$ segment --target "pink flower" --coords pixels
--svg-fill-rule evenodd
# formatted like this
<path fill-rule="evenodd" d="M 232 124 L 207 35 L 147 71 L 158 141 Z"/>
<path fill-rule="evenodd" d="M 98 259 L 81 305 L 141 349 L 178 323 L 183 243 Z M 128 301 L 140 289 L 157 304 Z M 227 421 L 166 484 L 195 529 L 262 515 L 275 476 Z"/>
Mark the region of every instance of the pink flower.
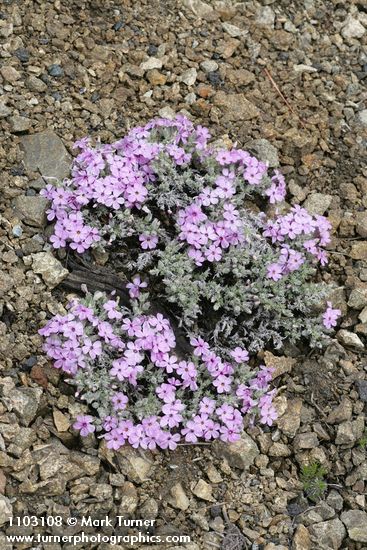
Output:
<path fill-rule="evenodd" d="M 129 289 L 129 294 L 131 298 L 138 298 L 140 291 L 141 288 L 145 288 L 148 286 L 147 282 L 142 282 L 140 278 L 140 276 L 135 276 L 132 283 L 128 283 L 125 287 Z"/>
<path fill-rule="evenodd" d="M 177 427 L 183 418 L 180 413 L 184 410 L 185 406 L 181 402 L 181 401 L 177 399 L 174 401 L 163 405 L 162 410 L 164 414 L 160 420 L 160 424 L 162 427 L 169 426 L 170 428 Z"/>
<path fill-rule="evenodd" d="M 103 305 L 103 309 L 107 312 L 107 315 L 109 319 L 120 319 L 123 317 L 122 316 L 121 312 L 116 311 L 116 306 L 117 308 L 118 304 L 115 300 L 109 300 Z"/>
<path fill-rule="evenodd" d="M 209 262 L 213 262 L 218 261 L 220 260 L 222 256 L 222 249 L 214 244 L 210 246 L 209 247 L 204 253 L 206 258 Z"/>
<path fill-rule="evenodd" d="M 103 423 L 103 427 L 105 431 L 110 431 L 113 429 L 117 428 L 118 424 L 118 420 L 116 417 L 110 416 L 106 416 Z"/>
<path fill-rule="evenodd" d="M 94 419 L 93 418 L 92 416 L 88 415 L 78 415 L 77 418 L 76 422 L 73 424 L 73 428 L 80 431 L 80 435 L 84 437 L 85 437 L 89 434 L 94 432 L 95 431 L 95 427 L 92 423 Z"/>
<path fill-rule="evenodd" d="M 185 428 L 181 429 L 181 434 L 185 436 L 185 440 L 186 442 L 195 443 L 198 441 L 198 437 L 201 437 L 202 435 L 201 431 L 198 428 L 195 422 L 191 420 L 189 420 L 186 424 Z"/>
<path fill-rule="evenodd" d="M 109 432 L 104 435 L 104 438 L 107 442 L 107 448 L 115 450 L 117 450 L 122 446 L 124 445 L 126 440 L 124 436 L 120 431 L 119 428 L 114 428 Z"/>
<path fill-rule="evenodd" d="M 111 401 L 113 404 L 114 408 L 116 411 L 123 410 L 125 409 L 128 402 L 128 399 L 126 395 L 121 392 L 117 392 L 112 396 Z"/>
<path fill-rule="evenodd" d="M 271 407 L 263 409 L 260 411 L 261 417 L 261 422 L 270 426 L 272 425 L 274 420 L 277 418 L 277 414 L 275 409 L 274 407 Z"/>
<path fill-rule="evenodd" d="M 282 277 L 283 267 L 277 263 L 273 263 L 268 266 L 267 267 L 267 277 L 273 279 L 271 280 L 277 281 L 281 279 Z"/>
<path fill-rule="evenodd" d="M 239 347 L 236 347 L 232 352 L 231 350 L 230 354 L 234 359 L 237 363 L 241 363 L 246 362 L 249 360 L 249 355 L 247 350 L 243 348 Z"/>
<path fill-rule="evenodd" d="M 323 324 L 327 329 L 331 329 L 337 325 L 337 320 L 341 315 L 341 310 L 337 309 L 333 309 L 332 306 L 331 302 L 327 301 L 327 308 L 322 317 L 323 317 Z"/>
<path fill-rule="evenodd" d="M 170 384 L 162 383 L 164 384 L 162 384 L 156 388 L 156 392 L 160 399 L 161 399 L 166 403 L 171 403 L 176 400 L 175 399 L 175 387 Z"/>
<path fill-rule="evenodd" d="M 97 340 L 93 342 L 88 338 L 87 337 L 84 341 L 84 345 L 82 348 L 83 353 L 85 354 L 89 354 L 89 356 L 93 359 L 95 359 L 102 354 L 102 344 L 100 340 Z"/>
<path fill-rule="evenodd" d="M 142 249 L 147 250 L 151 250 L 156 248 L 158 241 L 158 237 L 155 235 L 143 234 L 139 236 L 139 241 L 140 239 Z"/>
<path fill-rule="evenodd" d="M 210 398 L 205 397 L 201 400 L 199 410 L 201 414 L 205 414 L 209 415 L 213 413 L 215 409 L 215 403 L 214 399 L 210 399 Z"/>
<path fill-rule="evenodd" d="M 216 388 L 218 393 L 220 394 L 229 392 L 231 387 L 231 378 L 227 377 L 223 375 L 219 375 L 213 382 L 213 384 Z"/>
<path fill-rule="evenodd" d="M 168 432 L 163 432 L 164 434 L 161 439 L 160 446 L 163 450 L 169 448 L 170 450 L 174 450 L 177 448 L 177 444 L 180 440 L 181 439 L 180 434 L 176 433 L 177 434 L 172 434 Z"/>
<path fill-rule="evenodd" d="M 190 343 L 194 348 L 194 355 L 198 357 L 205 356 L 208 351 L 209 351 L 209 347 L 208 343 L 204 341 L 201 337 L 197 338 L 193 337 L 190 339 Z"/>

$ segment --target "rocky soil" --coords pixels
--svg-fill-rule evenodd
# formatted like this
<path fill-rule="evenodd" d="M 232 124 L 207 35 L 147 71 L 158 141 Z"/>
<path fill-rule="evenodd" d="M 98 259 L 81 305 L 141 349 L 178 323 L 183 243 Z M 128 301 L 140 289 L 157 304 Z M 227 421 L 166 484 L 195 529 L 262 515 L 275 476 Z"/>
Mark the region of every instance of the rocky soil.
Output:
<path fill-rule="evenodd" d="M 367 514 L 365 510 L 367 475 L 365 418 L 367 398 L 367 170 L 365 159 L 367 136 L 367 9 L 363 0 L 270 0 L 237 2 L 188 0 L 21 0 L 3 0 L 0 7 L 0 366 L 0 548 L 8 550 L 14 547 L 5 540 L 5 534 L 58 533 L 57 528 L 9 527 L 8 515 L 106 515 L 156 519 L 155 534 L 189 534 L 192 542 L 179 547 L 189 550 L 259 548 L 266 550 L 367 549 Z M 311 352 L 305 358 L 295 348 L 276 360 L 279 420 L 272 429 L 251 428 L 239 443 L 232 446 L 181 446 L 177 452 L 138 453 L 127 448 L 114 455 L 92 436 L 80 441 L 71 427 L 73 417 L 85 409 L 43 355 L 37 330 L 45 318 L 62 310 L 68 299 L 57 287 L 68 273 L 46 244 L 49 231 L 45 224 L 45 200 L 37 194 L 49 179 L 68 176 L 74 140 L 88 134 L 110 143 L 123 135 L 127 129 L 156 115 L 171 116 L 179 111 L 210 128 L 216 138 L 240 143 L 281 168 L 289 183 L 289 203 L 302 203 L 313 212 L 327 215 L 335 228 L 329 264 L 321 276 L 330 286 L 334 302 L 343 312 L 343 320 L 332 344 L 323 353 Z M 325 467 L 327 488 L 316 504 L 306 496 L 300 473 L 303 465 L 318 462 Z M 104 543 L 97 545 L 63 545 L 64 550 L 78 548 L 107 550 L 128 548 Z M 40 550 L 60 550 L 60 544 L 38 544 Z M 31 543 L 14 545 L 18 549 L 34 548 Z M 174 550 L 173 544 L 160 547 Z M 270 353 L 264 359 L 274 362 Z"/>

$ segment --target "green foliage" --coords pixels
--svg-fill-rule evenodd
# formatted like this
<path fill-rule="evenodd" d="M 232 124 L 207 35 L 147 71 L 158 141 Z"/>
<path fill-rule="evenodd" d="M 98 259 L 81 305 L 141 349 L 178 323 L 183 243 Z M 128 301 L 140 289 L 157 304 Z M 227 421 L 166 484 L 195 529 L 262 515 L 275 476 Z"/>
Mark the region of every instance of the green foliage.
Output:
<path fill-rule="evenodd" d="M 312 464 L 302 466 L 301 471 L 301 480 L 303 484 L 303 488 L 308 498 L 314 502 L 316 502 L 321 499 L 327 488 L 327 484 L 324 478 L 327 472 L 325 468 L 317 462 L 310 463 Z"/>
<path fill-rule="evenodd" d="M 367 447 L 367 430 L 365 430 L 364 435 L 362 437 L 359 441 L 359 447 L 363 450 L 365 450 Z"/>

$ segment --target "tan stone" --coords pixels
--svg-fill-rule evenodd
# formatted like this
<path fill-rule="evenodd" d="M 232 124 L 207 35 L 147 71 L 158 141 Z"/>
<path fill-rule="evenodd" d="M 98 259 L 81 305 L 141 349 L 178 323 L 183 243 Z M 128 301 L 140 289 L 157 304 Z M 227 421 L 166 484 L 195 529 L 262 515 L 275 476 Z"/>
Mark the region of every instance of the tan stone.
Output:
<path fill-rule="evenodd" d="M 290 372 L 298 361 L 294 358 L 282 356 L 278 357 L 279 356 L 275 356 L 270 352 L 266 351 L 264 355 L 264 360 L 266 367 L 275 367 L 275 371 L 273 374 L 273 379 L 277 378 L 283 374 Z"/>
<path fill-rule="evenodd" d="M 70 425 L 70 422 L 68 418 L 60 411 L 56 409 L 53 412 L 53 417 L 55 426 L 58 432 L 65 432 L 69 429 Z"/>

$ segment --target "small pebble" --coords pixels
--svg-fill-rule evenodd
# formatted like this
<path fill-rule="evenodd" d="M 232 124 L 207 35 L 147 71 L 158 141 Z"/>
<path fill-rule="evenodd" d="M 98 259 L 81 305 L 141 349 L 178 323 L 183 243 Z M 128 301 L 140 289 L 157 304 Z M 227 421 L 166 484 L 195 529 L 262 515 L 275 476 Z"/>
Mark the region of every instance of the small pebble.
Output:
<path fill-rule="evenodd" d="M 61 66 L 57 64 L 54 64 L 48 67 L 48 74 L 51 76 L 56 78 L 61 77 L 64 75 L 64 71 Z"/>
<path fill-rule="evenodd" d="M 15 50 L 14 54 L 22 63 L 26 63 L 29 61 L 30 55 L 28 51 L 24 48 L 17 48 L 19 49 Z"/>

